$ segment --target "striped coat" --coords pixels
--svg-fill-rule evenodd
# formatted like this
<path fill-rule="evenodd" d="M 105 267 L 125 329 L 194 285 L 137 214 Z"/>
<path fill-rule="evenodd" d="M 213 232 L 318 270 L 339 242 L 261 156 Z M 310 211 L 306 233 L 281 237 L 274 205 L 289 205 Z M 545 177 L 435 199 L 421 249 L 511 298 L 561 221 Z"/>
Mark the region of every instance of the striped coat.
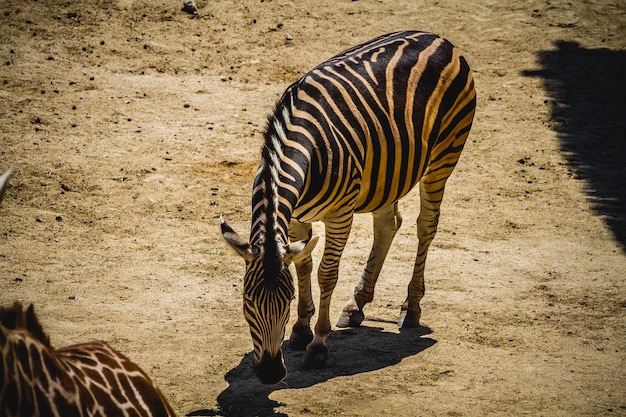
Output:
<path fill-rule="evenodd" d="M 387 34 L 350 49 L 317 66 L 286 90 L 268 121 L 259 169 L 254 182 L 252 197 L 252 226 L 249 240 L 242 239 L 222 218 L 222 231 L 225 238 L 247 262 L 244 284 L 244 311 L 253 336 L 256 375 L 265 383 L 276 383 L 285 376 L 280 346 L 285 330 L 292 290 L 292 278 L 285 266 L 294 261 L 298 275 L 298 318 L 291 335 L 291 346 L 306 349 L 305 364 L 312 367 L 323 366 L 328 354 L 326 340 L 331 330 L 329 314 L 330 299 L 337 280 L 339 261 L 351 228 L 354 213 L 372 212 L 374 217 L 374 242 L 366 268 L 338 322 L 338 326 L 358 326 L 363 319 L 363 306 L 373 299 L 375 283 L 392 240 L 401 223 L 397 202 L 419 183 L 421 204 L 418 222 L 418 246 L 414 271 L 401 312 L 400 324 L 405 327 L 418 327 L 420 315 L 419 303 L 424 293 L 424 268 L 428 247 L 435 234 L 446 181 L 457 163 L 472 125 L 476 98 L 473 79 L 467 62 L 450 42 L 434 34 L 414 30 Z M 318 273 L 321 294 L 319 316 L 313 333 L 310 329 L 310 320 L 315 310 L 310 288 L 312 238 L 311 223 L 315 221 L 323 221 L 326 229 L 324 252 Z"/>

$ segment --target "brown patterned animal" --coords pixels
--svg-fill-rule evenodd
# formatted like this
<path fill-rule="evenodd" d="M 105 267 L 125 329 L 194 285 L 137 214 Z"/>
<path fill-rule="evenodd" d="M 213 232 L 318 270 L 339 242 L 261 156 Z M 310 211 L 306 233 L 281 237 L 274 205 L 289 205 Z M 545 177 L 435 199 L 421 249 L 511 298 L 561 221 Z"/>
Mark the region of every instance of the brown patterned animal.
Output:
<path fill-rule="evenodd" d="M 173 410 L 159 389 L 141 368 L 102 340 L 54 349 L 36 316 L 32 304 L 25 311 L 21 303 L 17 302 L 10 307 L 0 307 L 0 417 L 18 416 L 39 417 L 111 417 L 115 416 L 138 417 L 163 417 L 176 416 Z M 8 186 L 8 180 L 12 172 L 11 168 L 0 176 L 0 202 Z"/>
<path fill-rule="evenodd" d="M 108 417 L 115 416 L 140 416 L 163 417 L 176 416 L 161 392 L 140 367 L 102 341 L 79 344 L 57 349 L 52 347 L 36 316 L 32 305 L 25 309 L 17 302 L 10 307 L 0 307 L 0 416 L 15 416 L 63 417 L 94 416 Z"/>
<path fill-rule="evenodd" d="M 161 392 L 142 369 L 105 342 L 99 341 L 74 345 L 58 349 L 52 347 L 36 316 L 32 304 L 26 309 L 18 301 L 10 307 L 0 307 L 0 416 L 57 416 L 62 417 L 81 416 L 144 416 L 161 417 L 176 416 Z"/>

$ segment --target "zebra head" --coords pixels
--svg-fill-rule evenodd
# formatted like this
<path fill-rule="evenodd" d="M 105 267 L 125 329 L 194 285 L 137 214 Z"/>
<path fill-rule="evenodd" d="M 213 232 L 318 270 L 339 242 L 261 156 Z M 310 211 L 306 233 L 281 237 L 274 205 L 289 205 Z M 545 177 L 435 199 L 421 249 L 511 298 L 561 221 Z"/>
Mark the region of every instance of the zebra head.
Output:
<path fill-rule="evenodd" d="M 308 240 L 280 245 L 265 244 L 263 242 L 252 244 L 237 234 L 221 216 L 220 218 L 222 234 L 226 242 L 246 261 L 246 272 L 244 278 L 243 310 L 245 318 L 250 327 L 254 350 L 253 368 L 260 381 L 265 385 L 277 384 L 285 378 L 287 372 L 282 353 L 282 345 L 290 313 L 290 304 L 295 295 L 294 282 L 288 266 L 293 262 L 310 254 L 319 239 L 315 235 Z"/>

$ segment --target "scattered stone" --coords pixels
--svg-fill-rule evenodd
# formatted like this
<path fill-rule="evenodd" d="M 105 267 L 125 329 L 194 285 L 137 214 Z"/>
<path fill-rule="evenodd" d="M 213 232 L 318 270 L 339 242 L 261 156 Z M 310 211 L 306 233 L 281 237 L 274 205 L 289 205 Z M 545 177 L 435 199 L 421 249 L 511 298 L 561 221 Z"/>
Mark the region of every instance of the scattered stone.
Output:
<path fill-rule="evenodd" d="M 188 14 L 197 15 L 197 7 L 194 1 L 195 0 L 183 0 L 183 6 L 182 11 L 188 13 Z"/>

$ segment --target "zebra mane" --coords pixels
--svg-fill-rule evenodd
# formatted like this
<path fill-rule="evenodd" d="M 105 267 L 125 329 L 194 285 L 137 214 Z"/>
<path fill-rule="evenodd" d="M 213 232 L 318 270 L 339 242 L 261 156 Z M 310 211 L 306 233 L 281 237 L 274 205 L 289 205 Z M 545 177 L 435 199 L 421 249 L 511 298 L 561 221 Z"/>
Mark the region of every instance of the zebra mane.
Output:
<path fill-rule="evenodd" d="M 261 152 L 261 164 L 259 174 L 263 183 L 264 201 L 264 210 L 265 218 L 261 226 L 264 237 L 263 242 L 265 269 L 268 276 L 276 276 L 283 266 L 284 246 L 286 237 L 281 234 L 278 218 L 279 202 L 279 191 L 280 175 L 282 171 L 281 164 L 284 142 L 286 138 L 284 122 L 289 116 L 287 108 L 277 106 L 276 110 L 268 119 L 267 125 L 264 136 L 265 140 Z M 283 121 L 277 116 L 281 112 Z"/>
<path fill-rule="evenodd" d="M 34 311 L 34 307 L 31 303 L 24 311 L 22 304 L 19 302 L 15 302 L 12 306 L 8 307 L 0 306 L 0 325 L 10 331 L 25 331 L 31 334 L 36 339 L 49 348 L 52 348 L 48 336 L 44 331 Z"/>

